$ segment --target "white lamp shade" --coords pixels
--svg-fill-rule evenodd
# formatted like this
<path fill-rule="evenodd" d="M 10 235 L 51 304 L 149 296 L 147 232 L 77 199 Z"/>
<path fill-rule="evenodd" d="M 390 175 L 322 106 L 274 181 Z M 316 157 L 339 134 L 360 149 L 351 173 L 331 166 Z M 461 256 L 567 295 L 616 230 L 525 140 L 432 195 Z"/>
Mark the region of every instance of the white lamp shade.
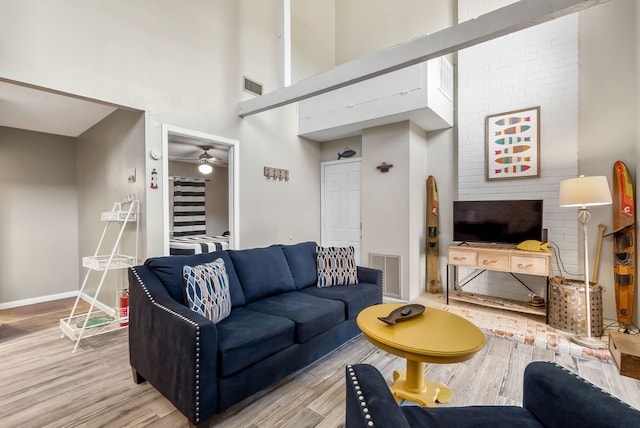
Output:
<path fill-rule="evenodd" d="M 213 167 L 210 164 L 206 163 L 202 163 L 198 166 L 198 170 L 203 174 L 209 174 L 213 171 Z"/>
<path fill-rule="evenodd" d="M 559 199 L 559 206 L 564 207 L 581 207 L 612 204 L 612 200 L 606 176 L 580 176 L 580 177 L 564 180 L 560 182 Z"/>

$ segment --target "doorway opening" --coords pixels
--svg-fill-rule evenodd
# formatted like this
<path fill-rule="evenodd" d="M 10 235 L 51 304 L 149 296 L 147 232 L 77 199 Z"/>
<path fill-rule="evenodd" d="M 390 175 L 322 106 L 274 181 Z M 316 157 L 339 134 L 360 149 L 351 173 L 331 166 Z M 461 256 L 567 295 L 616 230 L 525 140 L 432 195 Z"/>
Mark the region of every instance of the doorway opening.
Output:
<path fill-rule="evenodd" d="M 164 254 L 194 254 L 222 249 L 239 249 L 239 172 L 238 141 L 215 135 L 165 124 L 162 126 L 164 162 L 163 168 L 167 172 L 163 189 L 163 214 L 165 217 Z M 199 169 L 203 164 L 209 166 Z"/>

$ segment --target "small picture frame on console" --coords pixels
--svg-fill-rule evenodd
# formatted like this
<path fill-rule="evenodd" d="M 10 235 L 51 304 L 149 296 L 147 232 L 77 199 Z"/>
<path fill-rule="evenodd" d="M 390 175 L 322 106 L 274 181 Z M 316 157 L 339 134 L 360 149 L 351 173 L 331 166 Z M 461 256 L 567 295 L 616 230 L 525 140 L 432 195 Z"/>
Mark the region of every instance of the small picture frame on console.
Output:
<path fill-rule="evenodd" d="M 540 106 L 486 116 L 485 123 L 486 158 L 487 180 L 495 180 L 540 177 L 540 125 L 539 120 Z"/>

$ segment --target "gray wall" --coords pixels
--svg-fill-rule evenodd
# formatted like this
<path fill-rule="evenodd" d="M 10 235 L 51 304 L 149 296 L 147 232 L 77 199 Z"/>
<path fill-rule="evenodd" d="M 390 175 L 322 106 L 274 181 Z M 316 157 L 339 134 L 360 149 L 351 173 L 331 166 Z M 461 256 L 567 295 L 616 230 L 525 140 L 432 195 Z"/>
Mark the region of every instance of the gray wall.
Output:
<path fill-rule="evenodd" d="M 64 296 L 78 290 L 78 197 L 76 175 L 76 139 L 47 134 L 0 127 L 0 222 L 0 261 L 0 308 L 4 302 L 26 301 L 42 296 L 59 295 Z"/>
<path fill-rule="evenodd" d="M 99 123 L 77 138 L 77 175 L 79 252 L 81 257 L 94 255 L 101 235 L 108 224 L 101 222 L 101 212 L 111 211 L 115 202 L 124 202 L 126 194 L 135 194 L 137 198 L 143 200 L 141 211 L 147 215 L 140 215 L 139 230 L 145 230 L 146 218 L 154 216 L 153 212 L 145 211 L 144 196 L 145 180 L 138 172 L 137 181 L 131 184 L 128 180 L 128 168 L 136 168 L 137 172 L 144 171 L 143 157 L 144 141 L 144 115 L 138 112 L 117 110 Z M 127 286 L 127 270 L 116 270 L 108 273 L 99 296 L 99 301 L 109 306 L 116 307 L 118 292 Z M 126 226 L 118 253 L 120 254 L 134 256 L 136 243 L 136 224 L 131 223 Z M 109 255 L 113 249 L 121 226 L 119 223 L 110 223 L 108 227 L 99 255 Z M 102 272 L 91 272 L 85 291 L 91 298 L 96 292 Z M 145 251 L 145 241 L 139 235 L 139 261 L 143 262 Z M 83 279 L 86 272 L 85 268 L 75 269 L 79 276 Z M 128 209 L 129 205 L 123 205 L 122 209 Z"/>
<path fill-rule="evenodd" d="M 616 0 L 590 9 L 580 14 L 580 77 L 578 167 L 580 175 L 607 175 L 610 187 L 613 185 L 612 170 L 615 160 L 623 160 L 632 174 L 637 200 L 638 190 L 637 172 L 639 151 L 637 93 L 640 80 L 638 74 L 637 64 L 640 44 L 636 42 L 638 23 L 638 6 L 635 0 Z M 600 267 L 599 281 L 607 290 L 603 295 L 605 318 L 616 319 L 613 279 L 613 262 L 612 237 L 604 239 Z M 590 263 L 593 267 L 597 241 L 598 224 L 605 224 L 612 231 L 612 206 L 591 208 L 592 217 L 589 229 L 589 247 Z M 640 293 L 636 292 L 636 304 L 634 324 L 638 324 L 640 305 Z"/>

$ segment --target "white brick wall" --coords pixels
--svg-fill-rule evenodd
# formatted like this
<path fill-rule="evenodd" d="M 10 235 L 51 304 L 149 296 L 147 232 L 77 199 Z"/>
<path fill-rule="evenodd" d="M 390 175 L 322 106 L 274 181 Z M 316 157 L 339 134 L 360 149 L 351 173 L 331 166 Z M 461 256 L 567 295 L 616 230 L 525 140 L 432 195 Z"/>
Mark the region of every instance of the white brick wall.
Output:
<path fill-rule="evenodd" d="M 558 192 L 560 180 L 577 176 L 579 46 L 578 41 L 579 22 L 577 13 L 538 26 L 505 36 L 458 52 L 458 156 L 458 200 L 518 199 L 544 199 L 544 227 L 548 229 L 549 240 L 559 246 L 565 268 L 572 273 L 577 273 L 577 213 L 574 209 L 558 207 Z M 540 106 L 540 178 L 487 181 L 485 167 L 485 116 L 534 106 Z M 464 290 L 522 300 L 528 299 L 529 292 L 506 274 L 490 272 L 473 281 Z M 459 23 L 512 2 L 502 0 L 459 0 Z M 520 276 L 539 294 L 544 288 L 544 281 L 534 277 Z M 554 259 L 552 266 L 555 274 L 561 274 Z"/>

